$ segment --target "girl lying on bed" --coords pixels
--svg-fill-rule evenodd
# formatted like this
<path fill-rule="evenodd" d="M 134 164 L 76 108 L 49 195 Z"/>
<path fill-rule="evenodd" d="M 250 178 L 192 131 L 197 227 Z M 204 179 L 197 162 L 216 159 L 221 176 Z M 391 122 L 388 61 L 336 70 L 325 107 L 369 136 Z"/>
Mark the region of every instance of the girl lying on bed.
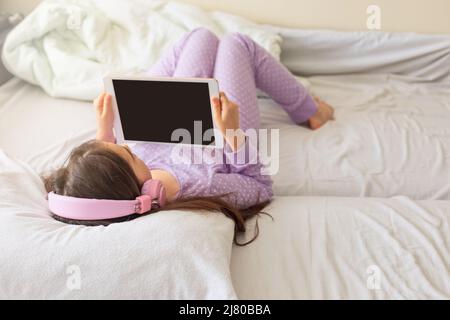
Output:
<path fill-rule="evenodd" d="M 84 143 L 72 151 L 66 165 L 44 178 L 47 191 L 55 194 L 79 198 L 100 199 L 131 200 L 140 196 L 144 182 L 153 179 L 159 180 L 164 187 L 167 201 L 163 208 L 154 208 L 146 213 L 164 210 L 179 209 L 210 210 L 222 212 L 235 221 L 235 244 L 237 232 L 245 231 L 245 220 L 259 214 L 272 198 L 272 183 L 270 177 L 261 174 L 262 163 L 230 164 L 176 164 L 171 157 L 173 145 L 146 143 L 138 144 L 131 149 L 127 146 L 115 144 L 113 129 L 113 112 L 111 106 L 111 97 L 103 92 L 94 102 L 96 108 L 98 126 L 97 139 Z M 295 123 L 307 123 L 313 129 L 317 129 L 333 117 L 333 109 L 320 99 L 311 97 L 285 67 L 277 61 L 266 51 L 249 38 L 239 33 L 229 34 L 220 40 L 208 30 L 200 28 L 188 33 L 148 71 L 148 75 L 159 76 L 216 78 L 222 91 L 219 97 L 213 99 L 213 114 L 215 123 L 225 136 L 225 129 L 243 130 L 260 128 L 260 117 L 258 108 L 256 88 L 263 90 L 281 106 Z M 134 219 L 142 215 L 135 213 L 119 218 L 98 220 L 95 216 L 82 220 L 70 219 L 53 213 L 55 219 L 71 224 L 102 225 Z M 248 149 L 248 139 L 241 133 L 225 140 L 233 155 Z M 254 237 L 250 242 L 257 238 L 258 228 Z"/>

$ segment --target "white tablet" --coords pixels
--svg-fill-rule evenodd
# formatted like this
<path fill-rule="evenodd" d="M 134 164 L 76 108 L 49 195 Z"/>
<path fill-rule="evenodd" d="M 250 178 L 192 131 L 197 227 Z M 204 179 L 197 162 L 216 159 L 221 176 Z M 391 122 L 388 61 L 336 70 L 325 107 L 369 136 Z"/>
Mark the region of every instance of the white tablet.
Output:
<path fill-rule="evenodd" d="M 112 95 L 112 101 L 115 117 L 114 127 L 117 143 L 153 142 L 158 143 L 178 143 L 218 147 L 223 148 L 223 138 L 213 122 L 212 109 L 212 97 L 219 97 L 218 81 L 210 78 L 176 78 L 133 76 L 119 76 L 111 75 L 104 78 L 105 91 Z"/>

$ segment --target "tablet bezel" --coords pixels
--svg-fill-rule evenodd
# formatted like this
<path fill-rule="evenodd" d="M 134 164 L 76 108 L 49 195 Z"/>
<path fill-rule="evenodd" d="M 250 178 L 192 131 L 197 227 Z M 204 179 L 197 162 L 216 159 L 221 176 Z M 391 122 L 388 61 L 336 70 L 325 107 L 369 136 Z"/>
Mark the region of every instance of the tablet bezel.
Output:
<path fill-rule="evenodd" d="M 139 75 L 132 76 L 116 75 L 108 75 L 104 77 L 104 83 L 105 91 L 112 96 L 112 105 L 114 113 L 114 128 L 116 140 L 116 143 L 120 144 L 135 143 L 152 143 L 174 145 L 182 144 L 200 147 L 217 148 L 223 148 L 224 144 L 224 140 L 222 135 L 214 120 L 212 112 L 213 112 L 212 97 L 219 97 L 219 90 L 218 81 L 213 78 L 208 78 L 164 77 L 154 77 Z M 113 80 L 154 81 L 181 82 L 189 82 L 206 83 L 208 84 L 210 99 L 210 114 L 213 126 L 214 143 L 205 145 L 193 144 L 194 137 L 191 137 L 191 143 L 179 142 L 167 142 L 151 141 L 129 140 L 125 139 L 121 122 L 120 114 L 116 98 L 113 82 Z"/>

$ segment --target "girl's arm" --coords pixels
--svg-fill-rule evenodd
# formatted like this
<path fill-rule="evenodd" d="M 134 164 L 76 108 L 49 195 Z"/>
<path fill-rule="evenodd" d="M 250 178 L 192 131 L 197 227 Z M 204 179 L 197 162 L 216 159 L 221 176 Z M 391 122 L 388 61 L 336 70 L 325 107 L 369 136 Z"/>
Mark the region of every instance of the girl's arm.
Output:
<path fill-rule="evenodd" d="M 210 189 L 207 195 L 222 195 L 226 194 L 225 199 L 239 209 L 245 209 L 263 202 L 270 201 L 273 195 L 272 185 L 272 181 L 269 176 L 261 176 L 257 171 L 254 176 L 246 175 L 242 173 L 217 173 L 213 176 Z M 245 172 L 248 174 L 249 171 Z"/>
<path fill-rule="evenodd" d="M 244 209 L 259 203 L 270 200 L 273 196 L 272 187 L 272 182 L 269 176 L 261 174 L 263 166 L 259 160 L 257 148 L 255 141 L 251 141 L 240 129 L 239 122 L 239 107 L 228 99 L 222 91 L 220 97 L 213 99 L 213 114 L 215 123 L 224 136 L 227 143 L 224 154 L 226 166 L 226 171 L 217 173 L 213 177 L 209 194 L 218 195 L 228 194 L 227 199 L 240 209 Z M 227 152 L 226 149 L 231 149 L 233 152 Z M 227 130 L 231 134 L 227 135 Z"/>
<path fill-rule="evenodd" d="M 220 96 L 212 98 L 213 106 L 213 115 L 214 121 L 216 125 L 219 129 L 224 137 L 229 147 L 234 151 L 238 150 L 245 143 L 246 137 L 244 133 L 240 130 L 239 119 L 239 107 L 234 103 L 228 100 L 224 92 L 220 92 Z"/>
<path fill-rule="evenodd" d="M 114 114 L 112 108 L 111 99 L 111 95 L 107 94 L 106 92 L 102 92 L 94 101 L 94 105 L 96 110 L 97 130 L 96 139 L 107 142 L 114 143 L 116 142 L 113 129 L 114 118 Z"/>

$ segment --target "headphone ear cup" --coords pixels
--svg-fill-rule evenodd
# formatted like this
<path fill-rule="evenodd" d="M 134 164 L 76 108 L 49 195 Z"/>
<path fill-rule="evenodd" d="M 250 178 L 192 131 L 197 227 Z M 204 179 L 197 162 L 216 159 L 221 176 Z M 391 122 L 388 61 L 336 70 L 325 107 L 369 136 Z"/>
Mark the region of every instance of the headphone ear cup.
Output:
<path fill-rule="evenodd" d="M 151 202 L 156 201 L 160 207 L 164 206 L 166 201 L 166 193 L 165 188 L 162 183 L 161 181 L 155 179 L 151 179 L 146 181 L 143 185 L 141 189 L 141 194 L 144 195 L 149 195 L 153 201 Z"/>

